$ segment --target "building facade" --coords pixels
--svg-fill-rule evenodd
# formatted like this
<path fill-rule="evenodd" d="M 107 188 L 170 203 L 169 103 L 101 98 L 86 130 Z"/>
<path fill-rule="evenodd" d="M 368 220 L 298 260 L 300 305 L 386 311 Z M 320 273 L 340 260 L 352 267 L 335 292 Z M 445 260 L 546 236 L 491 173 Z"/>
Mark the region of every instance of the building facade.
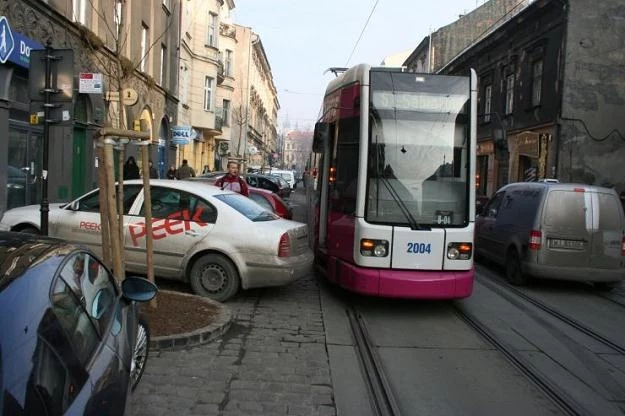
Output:
<path fill-rule="evenodd" d="M 234 60 L 234 32 L 231 28 L 230 15 L 235 6 L 232 0 L 192 0 L 182 2 L 182 14 L 180 40 L 180 85 L 179 126 L 174 130 L 175 140 L 178 145 L 178 167 L 185 158 L 196 171 L 201 171 L 205 165 L 211 170 L 222 169 L 222 158 L 226 144 L 230 142 L 229 113 L 232 92 L 234 88 L 232 67 Z"/>
<path fill-rule="evenodd" d="M 625 10 L 620 0 L 606 0 L 589 4 L 581 0 L 536 0 L 500 27 L 442 67 L 440 73 L 463 74 L 471 67 L 477 71 L 479 79 L 478 162 L 479 192 L 489 196 L 499 187 L 509 182 L 555 178 L 561 181 L 613 186 L 619 191 L 625 190 L 625 175 L 620 168 L 625 157 L 625 78 L 622 73 L 625 66 Z"/>
<path fill-rule="evenodd" d="M 483 38 L 495 28 L 503 24 L 528 4 L 530 0 L 489 0 L 466 15 L 460 16 L 458 20 L 435 31 L 423 39 L 417 47 L 406 58 L 403 65 L 413 72 L 428 73 L 436 72 L 456 56 L 479 39 Z"/>
<path fill-rule="evenodd" d="M 141 128 L 152 132 L 151 157 L 163 173 L 169 160 L 175 158 L 175 146 L 171 145 L 170 126 L 176 123 L 178 86 L 177 57 L 179 14 L 179 1 L 151 0 L 146 3 L 103 0 L 46 1 L 20 0 L 0 3 L 0 30 L 4 33 L 0 46 L 0 133 L 0 165 L 0 214 L 9 208 L 39 202 L 41 176 L 46 173 L 48 180 L 48 200 L 52 202 L 69 200 L 96 186 L 98 164 L 93 136 L 95 131 L 105 125 L 124 128 Z M 64 62 L 69 62 L 69 67 L 59 87 L 73 92 L 56 124 L 50 127 L 48 154 L 49 172 L 42 172 L 43 143 L 41 117 L 30 117 L 41 112 L 41 102 L 30 100 L 36 80 L 31 79 L 30 51 L 40 49 L 48 45 L 58 53 L 67 53 Z M 102 78 L 102 82 L 83 87 L 81 73 Z M 139 154 L 136 146 L 128 145 L 122 155 Z M 120 89 L 132 96 L 124 100 Z"/>
<path fill-rule="evenodd" d="M 235 24 L 236 36 L 237 43 L 235 53 L 237 57 L 235 68 L 235 80 L 236 86 L 233 98 L 232 124 L 231 128 L 233 140 L 230 156 L 243 161 L 248 166 L 258 168 L 278 160 L 278 144 L 277 118 L 280 107 L 276 88 L 274 83 L 270 65 L 259 35 L 254 33 L 252 29 Z"/>

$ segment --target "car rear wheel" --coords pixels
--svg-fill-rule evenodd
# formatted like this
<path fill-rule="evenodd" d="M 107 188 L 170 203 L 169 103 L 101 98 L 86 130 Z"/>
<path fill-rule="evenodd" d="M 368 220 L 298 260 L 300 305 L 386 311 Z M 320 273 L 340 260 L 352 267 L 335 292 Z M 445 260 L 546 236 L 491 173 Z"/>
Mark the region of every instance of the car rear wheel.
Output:
<path fill-rule="evenodd" d="M 20 227 L 19 232 L 30 234 L 40 234 L 40 231 L 36 228 L 32 226 L 25 226 L 21 228 Z"/>
<path fill-rule="evenodd" d="M 131 364 L 131 376 L 132 390 L 134 391 L 138 384 L 145 370 L 149 352 L 150 336 L 150 332 L 148 324 L 144 317 L 140 317 L 137 330 L 136 340 L 133 352 Z"/>
<path fill-rule="evenodd" d="M 232 297 L 238 292 L 240 285 L 240 281 L 237 270 L 230 260 L 221 255 L 215 254 L 208 254 L 201 257 L 194 263 L 190 273 L 190 283 L 193 290 L 196 294 L 207 297 L 220 302 L 226 301 Z"/>
<path fill-rule="evenodd" d="M 523 285 L 527 283 L 527 277 L 523 275 L 519 255 L 516 249 L 510 249 L 506 257 L 506 278 L 511 284 L 519 286 Z"/>

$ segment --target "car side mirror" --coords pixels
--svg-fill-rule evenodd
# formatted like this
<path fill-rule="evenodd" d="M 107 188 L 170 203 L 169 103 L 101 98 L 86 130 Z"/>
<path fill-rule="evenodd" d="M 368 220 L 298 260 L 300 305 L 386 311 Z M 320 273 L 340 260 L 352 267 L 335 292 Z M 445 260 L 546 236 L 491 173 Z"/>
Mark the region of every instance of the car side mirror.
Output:
<path fill-rule="evenodd" d="M 153 283 L 144 278 L 132 276 L 128 276 L 122 283 L 122 295 L 127 299 L 139 302 L 145 302 L 149 301 L 155 297 L 158 291 L 157 286 Z"/>

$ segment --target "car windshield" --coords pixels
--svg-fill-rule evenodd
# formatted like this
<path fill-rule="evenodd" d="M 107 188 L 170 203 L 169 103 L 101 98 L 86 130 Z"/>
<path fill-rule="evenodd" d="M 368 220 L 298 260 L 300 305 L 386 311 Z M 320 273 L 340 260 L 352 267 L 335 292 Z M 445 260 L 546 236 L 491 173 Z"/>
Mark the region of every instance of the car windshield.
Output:
<path fill-rule="evenodd" d="M 249 198 L 237 193 L 233 193 L 231 194 L 221 194 L 213 196 L 217 199 L 228 205 L 243 215 L 250 220 L 255 222 L 262 221 L 270 221 L 279 219 L 280 217 L 268 211 Z"/>

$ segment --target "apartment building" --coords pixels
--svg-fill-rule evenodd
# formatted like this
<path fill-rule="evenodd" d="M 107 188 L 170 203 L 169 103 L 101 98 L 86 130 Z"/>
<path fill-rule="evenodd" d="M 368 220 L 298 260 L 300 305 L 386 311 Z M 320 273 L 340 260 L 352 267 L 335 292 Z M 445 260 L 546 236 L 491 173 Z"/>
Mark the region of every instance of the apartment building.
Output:
<path fill-rule="evenodd" d="M 93 137 L 95 131 L 105 125 L 127 128 L 139 128 L 152 132 L 151 157 L 164 175 L 168 161 L 175 159 L 175 147 L 171 144 L 170 127 L 176 125 L 178 80 L 177 55 L 180 2 L 172 0 L 148 0 L 144 2 L 124 2 L 117 0 L 51 0 L 47 1 L 17 0 L 0 3 L 0 30 L 4 34 L 0 42 L 0 144 L 0 212 L 12 207 L 39 202 L 43 147 L 41 118 L 33 118 L 41 109 L 40 102 L 31 107 L 30 96 L 34 80 L 30 78 L 33 63 L 30 59 L 31 51 L 49 46 L 59 53 L 67 53 L 63 62 L 67 64 L 60 88 L 70 92 L 71 100 L 64 104 L 61 122 L 50 127 L 49 146 L 48 198 L 50 202 L 69 200 L 96 186 L 98 165 Z M 84 88 L 79 79 L 81 72 L 102 80 Z M 138 154 L 136 146 L 127 145 L 125 155 Z M 130 96 L 120 104 L 120 90 L 129 92 Z"/>
<path fill-rule="evenodd" d="M 201 171 L 206 164 L 211 170 L 220 170 L 226 167 L 222 160 L 227 155 L 230 145 L 230 126 L 232 99 L 235 83 L 233 66 L 236 58 L 234 51 L 236 43 L 235 32 L 232 27 L 231 12 L 236 7 L 233 0 L 190 0 L 182 2 L 180 42 L 180 99 L 178 111 L 179 125 L 173 130 L 174 141 L 178 146 L 178 167 L 183 159 L 187 159 L 190 165 L 197 171 Z"/>
<path fill-rule="evenodd" d="M 280 106 L 269 62 L 260 37 L 251 28 L 235 25 L 236 46 L 235 53 L 235 78 L 236 86 L 233 96 L 232 124 L 231 128 L 233 141 L 230 156 L 242 161 L 247 165 L 259 168 L 269 163 L 270 159 L 275 160 L 279 158 L 277 123 L 277 117 Z"/>
<path fill-rule="evenodd" d="M 625 120 L 622 116 L 625 105 L 625 78 L 623 74 L 625 59 L 622 51 L 625 29 L 625 17 L 622 0 L 607 0 L 591 3 L 580 0 L 536 0 L 485 37 L 441 67 L 440 74 L 462 74 L 473 68 L 477 71 L 479 84 L 477 153 L 478 157 L 477 171 L 481 178 L 479 192 L 490 195 L 499 187 L 509 182 L 554 178 L 564 181 L 609 186 L 614 186 L 619 192 L 625 190 L 625 176 L 620 168 L 625 157 Z"/>

